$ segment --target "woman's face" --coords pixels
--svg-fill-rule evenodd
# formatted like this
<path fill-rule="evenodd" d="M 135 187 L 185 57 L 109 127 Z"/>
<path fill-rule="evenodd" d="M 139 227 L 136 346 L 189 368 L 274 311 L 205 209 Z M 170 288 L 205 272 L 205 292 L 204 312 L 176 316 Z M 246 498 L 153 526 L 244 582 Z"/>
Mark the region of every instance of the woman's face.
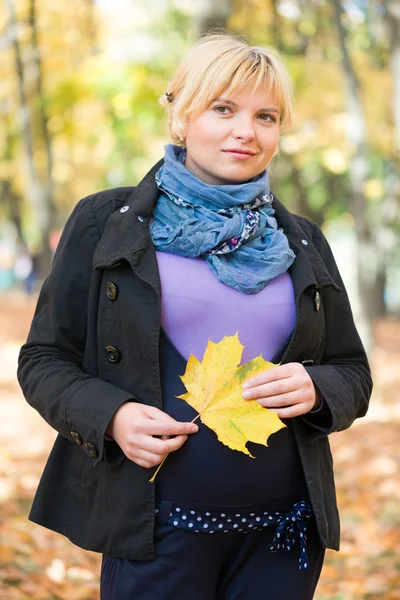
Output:
<path fill-rule="evenodd" d="M 185 166 L 205 183 L 213 185 L 239 183 L 249 180 L 263 171 L 270 162 L 278 147 L 279 135 L 279 109 L 273 95 L 261 86 L 257 91 L 247 90 L 235 94 L 223 93 L 202 113 L 189 121 L 186 131 L 186 146 L 187 152 Z"/>

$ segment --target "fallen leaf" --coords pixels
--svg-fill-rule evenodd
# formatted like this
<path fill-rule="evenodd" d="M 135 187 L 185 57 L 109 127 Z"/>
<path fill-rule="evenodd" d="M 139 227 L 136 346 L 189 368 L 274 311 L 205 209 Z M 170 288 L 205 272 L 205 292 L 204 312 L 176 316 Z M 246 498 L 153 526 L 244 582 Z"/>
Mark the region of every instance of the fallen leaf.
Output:
<path fill-rule="evenodd" d="M 52 581 L 57 582 L 62 582 L 65 577 L 65 567 L 64 562 L 60 559 L 57 558 L 52 561 L 50 566 L 46 570 L 47 575 Z"/>
<path fill-rule="evenodd" d="M 215 432 L 219 440 L 231 449 L 243 452 L 254 458 L 246 447 L 246 443 L 250 441 L 267 446 L 269 436 L 281 429 L 286 427 L 276 413 L 263 407 L 256 401 L 244 400 L 242 396 L 244 381 L 266 370 L 277 366 L 267 361 L 260 355 L 244 365 L 238 367 L 244 347 L 240 342 L 237 333 L 233 336 L 226 336 L 218 344 L 209 340 L 201 363 L 193 354 L 189 358 L 185 373 L 181 378 L 188 392 L 178 397 L 184 400 L 199 412 L 201 421 Z"/>

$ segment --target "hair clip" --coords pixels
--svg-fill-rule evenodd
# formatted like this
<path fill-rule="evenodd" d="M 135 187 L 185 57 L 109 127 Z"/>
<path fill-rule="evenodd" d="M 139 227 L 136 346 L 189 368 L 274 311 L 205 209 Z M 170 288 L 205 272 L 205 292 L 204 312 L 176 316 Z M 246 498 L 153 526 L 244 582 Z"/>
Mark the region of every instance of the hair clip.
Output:
<path fill-rule="evenodd" d="M 172 93 L 166 92 L 165 95 L 167 99 L 167 101 L 171 103 L 174 99 Z"/>

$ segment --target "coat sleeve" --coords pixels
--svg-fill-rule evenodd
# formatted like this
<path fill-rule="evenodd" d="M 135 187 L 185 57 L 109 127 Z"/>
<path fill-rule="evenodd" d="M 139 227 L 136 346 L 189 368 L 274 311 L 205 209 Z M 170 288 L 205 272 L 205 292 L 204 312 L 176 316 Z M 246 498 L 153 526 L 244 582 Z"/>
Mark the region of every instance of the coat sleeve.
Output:
<path fill-rule="evenodd" d="M 326 337 L 324 349 L 320 365 L 305 367 L 308 373 L 321 393 L 322 401 L 322 410 L 303 415 L 302 419 L 312 428 L 311 439 L 314 440 L 331 433 L 349 428 L 355 419 L 362 417 L 366 414 L 372 389 L 372 380 L 367 357 L 354 322 L 350 302 L 330 247 L 320 228 L 314 224 L 313 242 L 325 264 L 334 282 L 340 287 L 340 291 L 335 290 L 330 286 L 321 291 L 325 315 Z"/>
<path fill-rule="evenodd" d="M 125 457 L 116 442 L 104 441 L 105 430 L 114 413 L 124 402 L 135 400 L 128 392 L 84 372 L 82 366 L 86 342 L 88 300 L 92 273 L 92 257 L 100 238 L 100 234 L 91 200 L 86 198 L 78 203 L 66 224 L 55 255 L 51 271 L 42 287 L 27 341 L 20 350 L 17 376 L 26 399 L 54 429 L 73 443 L 77 443 L 84 452 L 93 459 L 95 466 L 102 460 L 109 464 L 118 464 Z"/>

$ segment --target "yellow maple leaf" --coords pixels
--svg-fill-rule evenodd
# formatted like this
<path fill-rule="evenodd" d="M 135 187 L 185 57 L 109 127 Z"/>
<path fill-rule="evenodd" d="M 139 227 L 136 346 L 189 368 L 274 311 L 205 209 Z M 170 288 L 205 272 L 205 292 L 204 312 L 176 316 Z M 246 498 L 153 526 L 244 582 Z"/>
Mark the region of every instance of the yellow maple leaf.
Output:
<path fill-rule="evenodd" d="M 276 413 L 260 406 L 258 402 L 245 400 L 242 396 L 244 381 L 276 365 L 263 359 L 260 355 L 244 365 L 238 367 L 244 346 L 240 343 L 237 332 L 234 336 L 226 336 L 218 343 L 208 342 L 202 362 L 192 355 L 188 361 L 185 373 L 181 378 L 188 392 L 178 397 L 184 400 L 198 411 L 202 422 L 216 433 L 219 440 L 230 448 L 245 453 L 254 458 L 246 447 L 246 443 L 250 441 L 268 446 L 267 442 L 270 435 L 287 426 L 285 426 Z"/>
<path fill-rule="evenodd" d="M 209 340 L 201 362 L 194 355 L 190 355 L 184 375 L 180 377 L 188 392 L 177 397 L 184 400 L 199 413 L 193 421 L 200 417 L 201 421 L 215 432 L 219 440 L 233 450 L 238 450 L 254 458 L 246 447 L 246 443 L 250 441 L 268 446 L 268 437 L 286 426 L 279 418 L 277 414 L 259 405 L 256 400 L 245 400 L 242 395 L 244 381 L 260 373 L 278 365 L 265 361 L 261 355 L 241 366 L 237 366 L 240 362 L 244 346 L 239 342 L 238 332 L 233 336 L 225 336 L 218 344 Z M 165 457 L 150 480 L 152 483 L 166 458 Z"/>

